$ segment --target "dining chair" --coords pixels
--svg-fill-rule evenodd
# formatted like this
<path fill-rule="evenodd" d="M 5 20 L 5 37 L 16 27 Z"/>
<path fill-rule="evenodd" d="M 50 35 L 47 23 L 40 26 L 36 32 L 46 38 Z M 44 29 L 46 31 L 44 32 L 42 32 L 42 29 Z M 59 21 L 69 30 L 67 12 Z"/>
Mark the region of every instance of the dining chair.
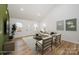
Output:
<path fill-rule="evenodd" d="M 52 50 L 52 37 L 48 37 L 46 38 L 45 38 L 39 41 L 36 41 L 36 48 L 37 52 L 38 50 L 42 50 L 41 51 L 42 56 L 46 50 L 51 47 L 51 52 Z"/>
<path fill-rule="evenodd" d="M 57 35 L 55 37 L 55 44 L 61 44 L 61 34 Z"/>

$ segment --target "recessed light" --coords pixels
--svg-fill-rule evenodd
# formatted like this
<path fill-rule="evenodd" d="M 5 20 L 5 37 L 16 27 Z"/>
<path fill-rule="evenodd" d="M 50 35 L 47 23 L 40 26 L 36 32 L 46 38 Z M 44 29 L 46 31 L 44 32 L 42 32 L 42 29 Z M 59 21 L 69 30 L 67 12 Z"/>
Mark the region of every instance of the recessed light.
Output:
<path fill-rule="evenodd" d="M 24 8 L 20 8 L 20 11 L 24 11 Z"/>

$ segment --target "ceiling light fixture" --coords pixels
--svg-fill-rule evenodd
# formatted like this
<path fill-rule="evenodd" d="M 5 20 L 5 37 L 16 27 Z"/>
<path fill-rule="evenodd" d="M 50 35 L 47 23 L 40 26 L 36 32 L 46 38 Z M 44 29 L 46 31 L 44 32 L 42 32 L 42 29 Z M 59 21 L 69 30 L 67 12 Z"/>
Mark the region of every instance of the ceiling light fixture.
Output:
<path fill-rule="evenodd" d="M 20 11 L 24 11 L 24 8 L 20 8 Z"/>

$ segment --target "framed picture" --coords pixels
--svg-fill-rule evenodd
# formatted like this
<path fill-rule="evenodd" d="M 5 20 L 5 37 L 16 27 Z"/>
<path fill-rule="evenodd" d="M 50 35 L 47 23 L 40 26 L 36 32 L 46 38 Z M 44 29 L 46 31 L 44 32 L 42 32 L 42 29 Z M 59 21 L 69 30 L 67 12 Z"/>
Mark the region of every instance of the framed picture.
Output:
<path fill-rule="evenodd" d="M 77 29 L 77 19 L 76 18 L 72 19 L 66 20 L 66 31 L 76 31 Z"/>
<path fill-rule="evenodd" d="M 57 21 L 56 26 L 57 24 L 57 30 L 63 31 L 64 29 L 64 20 L 60 20 L 62 21 Z"/>

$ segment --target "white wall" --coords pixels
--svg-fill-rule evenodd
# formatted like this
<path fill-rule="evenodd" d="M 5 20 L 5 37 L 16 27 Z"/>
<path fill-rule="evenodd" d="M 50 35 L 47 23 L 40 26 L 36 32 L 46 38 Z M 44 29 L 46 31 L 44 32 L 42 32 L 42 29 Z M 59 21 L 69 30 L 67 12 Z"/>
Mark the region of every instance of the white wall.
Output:
<path fill-rule="evenodd" d="M 41 27 L 42 25 L 42 23 L 46 23 L 47 25 L 47 30 L 51 32 L 51 31 L 55 31 L 61 33 L 62 35 L 62 39 L 73 42 L 78 43 L 79 43 L 79 5 L 60 5 L 55 8 L 53 9 L 52 10 L 48 16 L 44 19 L 40 25 Z M 73 18 L 77 18 L 77 31 L 65 31 L 67 30 L 61 31 L 57 31 L 56 28 L 56 21 L 61 20 L 72 19 Z"/>
<path fill-rule="evenodd" d="M 42 28 L 42 24 L 44 23 L 44 24 L 46 24 L 47 26 L 46 28 L 47 28 L 47 30 L 48 32 L 54 31 L 62 34 L 62 39 L 67 40 L 67 41 L 75 42 L 75 43 L 79 43 L 79 5 L 59 5 L 57 6 L 54 9 L 52 8 L 52 10 L 46 18 L 40 23 L 40 27 L 38 27 L 38 30 L 40 30 L 40 28 Z M 10 22 L 12 24 L 16 23 L 16 22 L 20 22 L 23 23 L 23 29 L 22 32 L 16 32 L 16 34 L 15 37 L 18 37 L 18 36 L 23 36 L 23 35 L 30 35 L 30 34 L 34 34 L 35 32 L 34 32 L 34 26 L 33 26 L 34 24 L 39 24 L 39 22 L 36 22 L 37 21 L 23 20 L 23 19 L 16 19 L 16 18 L 12 18 L 10 19 L 11 21 Z M 64 20 L 65 21 L 66 19 L 77 18 L 77 31 L 66 31 L 65 29 L 64 31 L 58 31 L 56 30 L 56 21 L 58 21 L 58 20 Z M 30 24 L 30 28 L 28 29 L 28 24 Z M 28 30 L 27 30 L 28 29 Z"/>
<path fill-rule="evenodd" d="M 12 24 L 16 24 L 16 22 L 19 22 L 23 24 L 22 31 L 21 32 L 17 32 L 15 33 L 15 37 L 25 36 L 26 34 L 26 36 L 29 35 L 34 35 L 35 34 L 34 25 L 34 24 L 38 24 L 38 26 L 37 30 L 39 30 L 39 23 L 35 21 L 26 20 L 13 18 L 10 18 L 10 27 L 12 27 Z"/>

